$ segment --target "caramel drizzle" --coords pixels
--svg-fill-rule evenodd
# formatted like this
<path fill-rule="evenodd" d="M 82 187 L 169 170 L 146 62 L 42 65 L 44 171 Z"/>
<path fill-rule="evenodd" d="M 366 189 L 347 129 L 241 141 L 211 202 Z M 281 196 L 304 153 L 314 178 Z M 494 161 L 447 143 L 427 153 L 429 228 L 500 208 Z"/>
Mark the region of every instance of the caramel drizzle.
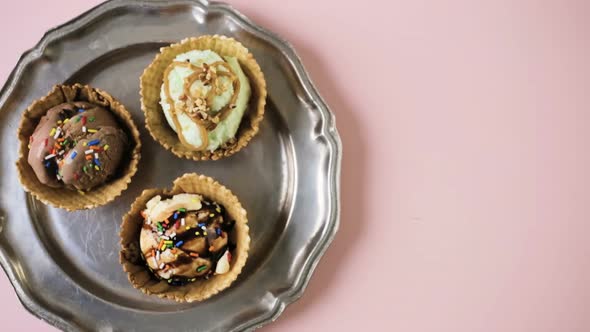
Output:
<path fill-rule="evenodd" d="M 203 151 L 208 145 L 208 131 L 216 128 L 217 124 L 211 121 L 206 121 L 197 117 L 189 116 L 190 119 L 199 127 L 200 131 L 202 144 L 197 148 L 187 142 L 181 127 L 174 101 L 171 95 L 168 77 L 171 71 L 177 67 L 184 67 L 195 71 L 184 79 L 183 92 L 185 96 L 191 96 L 190 89 L 194 82 L 200 80 L 200 76 L 204 73 L 204 69 L 189 62 L 184 62 L 174 61 L 168 67 L 164 73 L 164 88 L 167 101 L 170 106 L 170 113 L 177 131 L 177 135 L 182 144 L 194 151 Z M 219 121 L 223 121 L 231 112 L 235 108 L 235 104 L 240 90 L 240 81 L 227 63 L 222 61 L 217 61 L 207 66 L 214 68 L 221 66 L 227 69 L 227 71 L 221 71 L 211 72 L 210 84 L 214 85 L 217 81 L 218 77 L 229 77 L 234 89 L 230 102 L 219 111 Z M 215 88 L 213 85 L 205 97 L 207 105 L 210 105 L 215 95 Z"/>

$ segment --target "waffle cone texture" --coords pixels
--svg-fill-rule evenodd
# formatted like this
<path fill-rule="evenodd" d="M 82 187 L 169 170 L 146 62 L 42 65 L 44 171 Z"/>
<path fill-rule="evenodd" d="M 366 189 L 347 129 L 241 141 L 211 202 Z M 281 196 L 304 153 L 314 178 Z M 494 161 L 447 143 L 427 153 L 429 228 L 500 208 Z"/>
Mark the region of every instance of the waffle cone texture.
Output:
<path fill-rule="evenodd" d="M 155 140 L 178 157 L 196 160 L 217 160 L 234 154 L 244 148 L 257 133 L 264 114 L 267 94 L 266 81 L 259 65 L 247 48 L 233 38 L 216 35 L 206 35 L 198 37 L 188 38 L 178 43 L 162 48 L 151 64 L 145 70 L 140 79 L 141 106 L 146 118 L 146 127 Z M 192 50 L 211 50 L 222 56 L 228 56 L 235 57 L 249 80 L 252 90 L 250 100 L 236 135 L 236 142 L 230 145 L 221 147 L 213 151 L 194 151 L 182 144 L 177 135 L 168 124 L 160 104 L 160 93 L 164 78 L 164 73 L 167 68 L 179 54 L 185 53 Z"/>
<path fill-rule="evenodd" d="M 109 203 L 121 194 L 127 187 L 136 171 L 139 163 L 141 144 L 138 130 L 125 106 L 106 92 L 86 85 L 76 84 L 72 85 L 57 85 L 45 96 L 33 102 L 23 113 L 17 132 L 19 143 L 19 150 L 17 163 L 18 177 L 24 189 L 43 203 L 70 211 L 94 208 Z M 28 163 L 27 158 L 29 152 L 28 145 L 29 138 L 33 133 L 41 119 L 49 109 L 60 104 L 77 101 L 90 103 L 101 106 L 112 113 L 128 136 L 130 144 L 128 153 L 129 157 L 123 160 L 118 173 L 111 179 L 105 183 L 85 193 L 66 188 L 52 188 L 41 183 Z"/>
<path fill-rule="evenodd" d="M 210 177 L 191 173 L 182 176 L 174 181 L 172 189 L 145 189 L 132 205 L 130 211 L 123 217 L 120 234 L 121 246 L 120 261 L 132 285 L 146 294 L 152 294 L 162 298 L 183 302 L 203 301 L 227 288 L 235 281 L 242 270 L 247 260 L 250 242 L 249 229 L 247 222 L 247 214 L 236 196 L 228 189 Z M 141 251 L 139 241 L 141 229 L 144 221 L 140 214 L 150 199 L 157 195 L 172 196 L 182 193 L 200 194 L 206 198 L 223 205 L 231 218 L 235 220 L 235 226 L 232 237 L 236 244 L 229 272 L 221 275 L 215 275 L 207 280 L 203 279 L 181 286 L 170 285 L 166 281 L 157 279 L 149 270 L 145 262 L 141 257 Z"/>

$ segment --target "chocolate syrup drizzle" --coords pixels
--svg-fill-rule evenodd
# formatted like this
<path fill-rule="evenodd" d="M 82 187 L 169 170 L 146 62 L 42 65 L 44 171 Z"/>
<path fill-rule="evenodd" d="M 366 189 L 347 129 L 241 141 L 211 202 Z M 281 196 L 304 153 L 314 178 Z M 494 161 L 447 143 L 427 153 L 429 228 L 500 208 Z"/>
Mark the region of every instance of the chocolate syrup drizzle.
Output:
<path fill-rule="evenodd" d="M 165 280 L 172 285 L 179 286 L 187 284 L 200 279 L 208 279 L 216 268 L 218 260 L 222 257 L 226 250 L 232 252 L 237 248 L 235 244 L 231 242 L 231 233 L 235 226 L 235 221 L 231 219 L 225 208 L 221 205 L 203 199 L 201 209 L 194 211 L 177 211 L 171 216 L 168 225 L 161 223 L 165 231 L 173 227 L 177 222 L 191 214 L 195 214 L 206 213 L 206 218 L 199 220 L 198 226 L 206 226 L 207 232 L 207 236 L 201 231 L 196 234 L 195 230 L 201 230 L 200 227 L 194 228 L 177 235 L 171 239 L 175 245 L 181 241 L 185 243 L 197 238 L 206 237 L 206 248 L 209 248 L 214 240 L 221 236 L 223 231 L 227 234 L 228 240 L 226 245 L 213 252 L 206 250 L 206 253 L 197 253 L 199 258 L 208 259 L 211 263 L 209 273 L 203 276 L 197 277 L 172 276 L 171 278 L 167 279 L 161 277 L 148 266 L 154 277 L 159 280 Z M 177 255 L 176 259 L 167 264 L 172 268 L 192 263 L 195 258 L 190 256 L 191 250 L 181 248 L 187 255 Z M 154 225 L 158 222 L 153 221 L 151 225 L 146 224 L 144 220 L 142 228 L 150 231 L 154 231 Z M 142 252 L 141 258 L 147 263 L 146 258 Z"/>

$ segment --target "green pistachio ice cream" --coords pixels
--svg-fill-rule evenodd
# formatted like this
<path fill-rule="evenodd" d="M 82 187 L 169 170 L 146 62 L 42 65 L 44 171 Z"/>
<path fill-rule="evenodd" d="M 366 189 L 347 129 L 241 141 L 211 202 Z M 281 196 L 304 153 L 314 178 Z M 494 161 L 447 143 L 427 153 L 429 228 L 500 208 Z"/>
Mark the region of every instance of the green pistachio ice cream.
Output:
<path fill-rule="evenodd" d="M 251 93 L 251 89 L 248 79 L 242 70 L 236 58 L 232 57 L 222 57 L 210 50 L 195 50 L 178 55 L 175 59 L 175 63 L 191 64 L 195 66 L 174 66 L 164 78 L 165 82 L 161 87 L 160 102 L 168 123 L 176 133 L 180 130 L 186 144 L 198 149 L 213 151 L 217 149 L 235 136 L 247 106 Z M 190 95 L 186 96 L 185 86 L 191 75 L 195 73 L 194 67 L 202 68 L 204 64 L 210 65 L 221 61 L 226 62 L 238 81 L 239 90 L 234 103 L 230 105 L 235 91 L 230 76 L 219 75 L 214 82 L 208 82 L 205 78 L 196 80 L 188 87 Z M 211 94 L 211 89 L 215 90 L 206 105 L 198 105 L 207 110 L 205 117 L 214 118 L 228 105 L 232 108 L 226 117 L 219 120 L 214 129 L 208 130 L 194 122 L 189 112 L 184 111 L 187 107 L 187 103 L 194 102 L 194 98 Z M 212 67 L 214 73 L 227 73 L 227 67 L 220 65 Z M 176 111 L 175 112 L 180 128 L 177 128 L 171 110 L 173 106 Z M 203 148 L 203 137 L 206 133 L 207 145 Z M 166 91 L 166 82 L 168 86 L 169 96 Z M 169 98 L 173 101 L 174 105 L 170 105 Z"/>

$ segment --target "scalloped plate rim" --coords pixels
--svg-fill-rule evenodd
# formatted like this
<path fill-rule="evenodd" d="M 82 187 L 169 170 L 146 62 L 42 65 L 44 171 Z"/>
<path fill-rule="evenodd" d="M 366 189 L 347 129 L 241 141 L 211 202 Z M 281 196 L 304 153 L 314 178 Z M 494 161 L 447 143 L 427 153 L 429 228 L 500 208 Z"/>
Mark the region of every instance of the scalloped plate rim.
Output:
<path fill-rule="evenodd" d="M 335 125 L 335 117 L 326 104 L 313 83 L 303 65 L 300 58 L 291 44 L 274 33 L 256 24 L 229 4 L 215 1 L 185 0 L 164 1 L 160 0 L 109 0 L 94 7 L 72 19 L 47 31 L 35 46 L 23 53 L 0 91 L 0 112 L 4 109 L 5 104 L 20 79 L 22 72 L 34 61 L 41 57 L 48 43 L 84 26 L 86 21 L 91 22 L 97 17 L 113 9 L 130 5 L 139 6 L 172 6 L 181 4 L 198 6 L 203 9 L 214 8 L 232 16 L 238 20 L 244 25 L 256 31 L 258 35 L 280 50 L 293 68 L 306 93 L 322 115 L 322 132 L 327 139 L 330 149 L 330 167 L 328 171 L 330 175 L 330 190 L 334 195 L 331 200 L 331 214 L 327 221 L 328 225 L 321 244 L 316 245 L 290 289 L 275 295 L 274 307 L 264 315 L 244 322 L 232 330 L 254 330 L 277 319 L 288 305 L 299 299 L 303 294 L 315 269 L 335 236 L 340 224 L 340 185 L 342 150 L 342 143 Z M 66 331 L 78 331 L 80 327 L 71 322 L 67 321 L 57 314 L 47 309 L 22 287 L 15 275 L 15 267 L 7 260 L 6 246 L 4 242 L 0 242 L 0 263 L 15 291 L 20 302 L 30 313 L 56 327 Z"/>

